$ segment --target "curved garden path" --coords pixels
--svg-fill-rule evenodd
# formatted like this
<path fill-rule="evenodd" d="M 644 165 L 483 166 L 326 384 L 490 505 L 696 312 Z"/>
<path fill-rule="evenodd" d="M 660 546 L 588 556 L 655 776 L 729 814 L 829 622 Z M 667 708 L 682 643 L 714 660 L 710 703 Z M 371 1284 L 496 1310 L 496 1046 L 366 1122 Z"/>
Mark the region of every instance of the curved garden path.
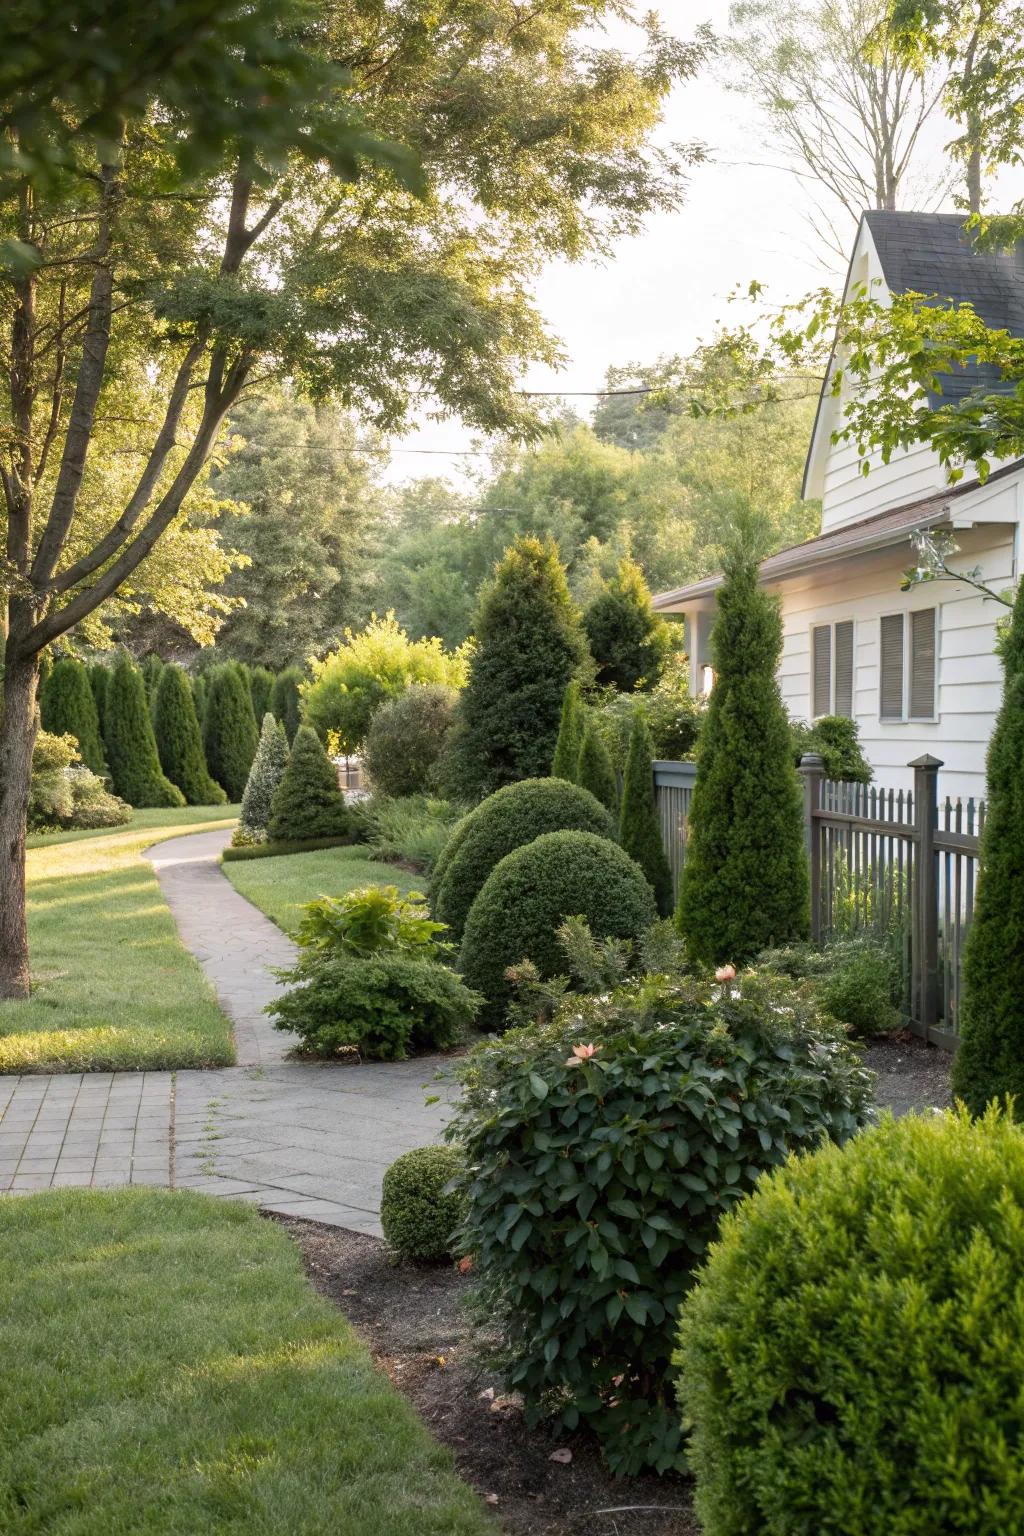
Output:
<path fill-rule="evenodd" d="M 448 1117 L 451 1086 L 434 1078 L 442 1059 L 346 1066 L 286 1060 L 290 1037 L 275 1030 L 262 1009 L 280 987 L 270 968 L 288 964 L 295 953 L 293 942 L 231 886 L 217 862 L 231 831 L 219 830 L 160 841 L 148 853 L 184 944 L 198 959 L 234 1028 L 239 1065 L 222 1069 L 0 1077 L 0 1190 L 19 1192 L 59 1185 L 114 1187 L 136 1183 L 194 1188 L 214 1195 L 250 1200 L 270 1210 L 377 1234 L 383 1170 L 402 1152 L 438 1139 Z"/>

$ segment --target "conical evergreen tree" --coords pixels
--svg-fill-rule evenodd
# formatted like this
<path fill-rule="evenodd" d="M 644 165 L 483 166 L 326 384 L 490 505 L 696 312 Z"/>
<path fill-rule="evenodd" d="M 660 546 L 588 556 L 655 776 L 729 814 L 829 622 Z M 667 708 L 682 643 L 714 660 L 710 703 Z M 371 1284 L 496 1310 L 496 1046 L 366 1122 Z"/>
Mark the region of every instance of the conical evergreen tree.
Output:
<path fill-rule="evenodd" d="M 270 696 L 275 680 L 275 674 L 263 667 L 255 667 L 250 670 L 249 685 L 254 715 L 257 722 L 261 722 L 265 713 L 270 709 Z"/>
<path fill-rule="evenodd" d="M 190 682 L 195 710 L 201 731 L 204 726 L 208 691 L 206 678 L 204 674 L 198 673 L 192 675 Z"/>
<path fill-rule="evenodd" d="M 702 732 L 677 918 L 691 956 L 703 963 L 745 962 L 765 948 L 806 937 L 809 929 L 808 867 L 805 855 L 801 790 L 792 760 L 790 728 L 775 675 L 783 641 L 778 603 L 759 587 L 756 563 L 739 553 L 728 560 L 712 637 L 715 682 Z"/>
<path fill-rule="evenodd" d="M 283 725 L 268 711 L 263 716 L 260 740 L 242 799 L 240 818 L 240 830 L 251 837 L 265 836 L 268 828 L 274 794 L 284 774 L 289 758 L 289 748 Z"/>
<path fill-rule="evenodd" d="M 145 686 L 147 702 L 152 712 L 160 678 L 164 665 L 162 659 L 155 653 L 151 653 L 142 661 L 141 670 Z"/>
<path fill-rule="evenodd" d="M 598 683 L 625 692 L 653 688 L 658 681 L 673 645 L 672 626 L 653 611 L 650 592 L 639 566 L 628 557 L 620 563 L 616 574 L 585 610 L 583 621 L 596 667 Z"/>
<path fill-rule="evenodd" d="M 227 794 L 208 772 L 203 751 L 200 731 L 188 678 L 179 666 L 168 664 L 161 671 L 153 707 L 154 732 L 161 766 L 165 774 L 182 792 L 189 805 L 225 804 Z"/>
<path fill-rule="evenodd" d="M 460 697 L 449 756 L 448 777 L 451 789 L 473 800 L 507 783 L 548 774 L 553 758 L 566 686 L 589 662 L 584 635 L 554 540 L 521 537 L 506 551 L 490 582 L 483 588 L 474 624 L 476 645 L 467 686 Z"/>
<path fill-rule="evenodd" d="M 126 656 L 121 656 L 113 668 L 108 690 L 105 720 L 104 744 L 115 793 L 134 807 L 184 806 L 185 802 L 182 792 L 168 780 L 161 770 L 141 673 Z"/>
<path fill-rule="evenodd" d="M 551 776 L 575 782 L 579 759 L 584 737 L 587 715 L 579 680 L 573 679 L 566 687 L 563 697 L 558 736 L 551 766 Z"/>
<path fill-rule="evenodd" d="M 290 746 L 293 742 L 302 716 L 302 703 L 300 689 L 304 676 L 302 669 L 297 666 L 291 666 L 277 674 L 271 692 L 269 709 L 284 728 Z"/>
<path fill-rule="evenodd" d="M 344 836 L 349 829 L 349 818 L 334 766 L 330 762 L 315 730 L 307 726 L 299 726 L 287 766 L 273 797 L 268 831 L 271 841 L 295 841 Z"/>
<path fill-rule="evenodd" d="M 618 812 L 618 796 L 615 772 L 608 749 L 595 720 L 591 718 L 586 723 L 574 781 L 581 787 L 588 790 L 615 816 Z"/>
<path fill-rule="evenodd" d="M 258 734 L 247 680 L 237 664 L 229 663 L 215 668 L 208 674 L 206 707 L 203 731 L 203 744 L 209 772 L 225 790 L 231 803 L 239 802 L 242 797 L 258 744 Z"/>
<path fill-rule="evenodd" d="M 673 904 L 672 874 L 664 850 L 655 801 L 653 774 L 653 750 L 650 734 L 641 710 L 637 708 L 634 714 L 624 775 L 619 831 L 621 846 L 643 869 L 654 891 L 659 913 L 663 916 L 671 915 Z"/>
<path fill-rule="evenodd" d="M 106 701 L 111 673 L 110 667 L 103 663 L 93 663 L 88 668 L 88 676 L 95 703 L 101 740 L 104 728 Z"/>
<path fill-rule="evenodd" d="M 55 735 L 70 734 L 77 739 L 81 761 L 97 775 L 105 774 L 106 768 L 95 701 L 85 665 L 72 658 L 64 657 L 55 663 L 41 691 L 40 704 L 42 729 Z"/>
<path fill-rule="evenodd" d="M 952 1085 L 955 1098 L 962 1098 L 973 1114 L 980 1114 L 991 1099 L 1013 1095 L 1015 1118 L 1024 1120 L 1024 581 L 1019 587 L 1010 628 L 1001 646 L 1004 669 L 1004 696 L 988 748 L 986 793 L 987 813 L 981 844 L 980 872 L 975 907 L 965 949 L 959 1049 L 953 1064 Z"/>

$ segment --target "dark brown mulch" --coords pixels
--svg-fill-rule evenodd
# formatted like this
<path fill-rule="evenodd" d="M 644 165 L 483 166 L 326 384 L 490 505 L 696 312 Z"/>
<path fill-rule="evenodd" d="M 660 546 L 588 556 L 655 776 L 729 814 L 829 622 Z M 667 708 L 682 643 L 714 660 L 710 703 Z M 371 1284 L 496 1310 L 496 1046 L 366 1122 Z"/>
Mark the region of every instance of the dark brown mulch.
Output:
<path fill-rule="evenodd" d="M 414 1406 L 435 1437 L 453 1452 L 460 1474 L 486 1499 L 508 1536 L 699 1536 L 685 1479 L 674 1477 L 614 1481 L 602 1465 L 594 1442 L 583 1434 L 555 1437 L 546 1429 L 527 1430 L 519 1407 L 505 1398 L 500 1378 L 483 1370 L 473 1356 L 477 1335 L 463 1308 L 468 1280 L 451 1267 L 421 1269 L 389 1264 L 381 1240 L 312 1222 L 280 1217 L 281 1222 L 300 1246 L 312 1284 L 342 1310 L 368 1342 L 375 1359 Z M 552 1452 L 567 1448 L 573 1455 L 568 1465 L 551 1461 Z"/>
<path fill-rule="evenodd" d="M 880 1109 L 889 1109 L 897 1116 L 916 1111 L 927 1113 L 930 1109 L 948 1107 L 951 1099 L 950 1078 L 953 1056 L 949 1051 L 928 1044 L 906 1030 L 870 1040 L 864 1051 L 864 1064 L 877 1074 L 874 1099 Z"/>

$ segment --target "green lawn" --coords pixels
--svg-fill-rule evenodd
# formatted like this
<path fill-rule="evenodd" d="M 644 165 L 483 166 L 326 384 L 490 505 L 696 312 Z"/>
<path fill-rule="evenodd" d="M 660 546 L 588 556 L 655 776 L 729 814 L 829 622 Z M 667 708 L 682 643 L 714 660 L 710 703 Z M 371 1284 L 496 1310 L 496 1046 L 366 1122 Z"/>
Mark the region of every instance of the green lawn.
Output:
<path fill-rule="evenodd" d="M 245 1206 L 183 1192 L 135 1191 L 107 1193 L 66 1190 L 3 1201 L 0 1228 L 0 1424 L 0 1529 L 8 1536 L 207 1536 L 485 1536 L 495 1530 L 473 1493 L 453 1473 L 451 1462 L 381 1373 L 340 1313 L 315 1295 L 303 1276 L 297 1251 L 283 1232 Z"/>
<path fill-rule="evenodd" d="M 126 828 L 96 833 L 62 833 L 35 839 L 28 855 L 30 949 L 34 981 L 33 996 L 25 1003 L 0 1002 L 0 1072 L 150 1069 L 223 1065 L 234 1060 L 230 1029 L 196 961 L 184 950 L 143 849 L 164 837 L 230 823 L 235 813 L 231 806 L 140 812 Z"/>
<path fill-rule="evenodd" d="M 349 846 L 290 855 L 224 863 L 221 867 L 237 890 L 287 932 L 294 933 L 299 925 L 302 905 L 323 895 L 337 896 L 351 889 L 370 884 L 394 884 L 403 892 L 426 889 L 427 877 L 389 864 L 370 860 L 365 846 Z"/>

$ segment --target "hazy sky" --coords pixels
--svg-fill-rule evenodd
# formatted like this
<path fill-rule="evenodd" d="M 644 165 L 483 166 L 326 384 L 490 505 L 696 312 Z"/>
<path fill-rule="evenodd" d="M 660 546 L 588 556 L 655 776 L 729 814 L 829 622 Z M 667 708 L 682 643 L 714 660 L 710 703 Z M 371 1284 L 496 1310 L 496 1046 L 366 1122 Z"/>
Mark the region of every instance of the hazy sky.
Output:
<path fill-rule="evenodd" d="M 686 201 L 678 212 L 650 218 L 643 235 L 618 242 L 612 259 L 594 265 L 549 264 L 536 286 L 536 299 L 548 324 L 561 339 L 569 359 L 564 369 L 532 368 L 523 387 L 541 390 L 599 390 L 608 365 L 654 361 L 660 354 L 684 353 L 729 317 L 728 294 L 754 277 L 767 285 L 774 301 L 798 297 L 835 274 L 836 260 L 823 250 L 809 223 L 811 205 L 805 185 L 785 169 L 773 169 L 765 162 L 780 162 L 752 105 L 724 85 L 714 64 L 701 77 L 678 87 L 669 102 L 658 138 L 665 142 L 703 140 L 712 151 L 710 162 L 692 169 Z M 663 23 L 685 37 L 706 19 L 720 36 L 727 31 L 729 0 L 663 0 L 658 7 Z M 438 473 L 462 480 L 464 472 L 486 468 L 486 459 L 398 451 L 387 475 L 392 481 Z M 459 420 L 430 423 L 392 446 L 403 449 L 468 449 L 474 437 Z M 952 132 L 939 120 L 930 131 L 926 158 L 939 170 L 943 164 L 942 147 Z M 592 400 L 570 401 L 582 414 L 593 405 Z"/>

